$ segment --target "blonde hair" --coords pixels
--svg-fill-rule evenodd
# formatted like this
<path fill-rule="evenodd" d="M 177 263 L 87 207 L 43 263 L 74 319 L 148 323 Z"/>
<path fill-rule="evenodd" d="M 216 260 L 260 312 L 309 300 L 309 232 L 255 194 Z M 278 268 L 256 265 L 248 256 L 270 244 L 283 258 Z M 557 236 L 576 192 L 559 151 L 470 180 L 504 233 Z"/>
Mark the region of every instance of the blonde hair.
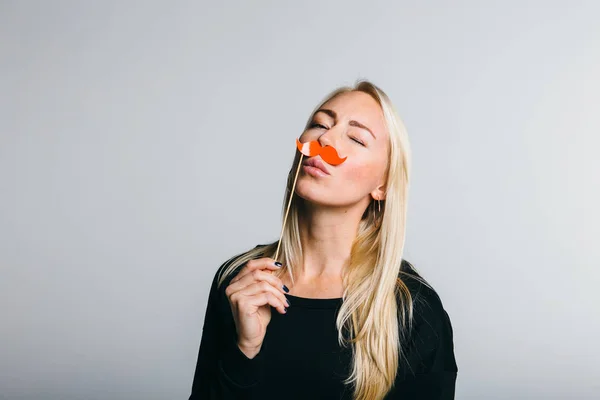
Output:
<path fill-rule="evenodd" d="M 412 298 L 407 286 L 400 277 L 400 269 L 404 250 L 411 155 L 406 129 L 389 98 L 380 88 L 366 80 L 358 80 L 353 87 L 343 86 L 331 92 L 316 106 L 307 122 L 308 126 L 315 111 L 328 101 L 340 94 L 352 91 L 360 91 L 368 94 L 377 101 L 382 110 L 390 140 L 385 201 L 381 203 L 381 212 L 377 211 L 377 201 L 373 200 L 362 215 L 357 236 L 352 246 L 349 267 L 343 271 L 343 301 L 336 320 L 339 346 L 351 345 L 353 353 L 351 372 L 345 383 L 354 385 L 354 400 L 374 400 L 384 398 L 393 386 L 400 360 L 404 358 L 401 344 L 405 342 L 412 327 L 413 311 Z M 299 230 L 299 215 L 303 199 L 295 195 L 291 202 L 289 213 L 283 233 L 279 260 L 284 266 L 273 274 L 280 277 L 287 272 L 294 282 L 294 266 L 299 264 L 303 258 Z M 219 285 L 241 265 L 252 259 L 260 257 L 274 257 L 279 242 L 275 242 L 264 246 L 258 246 L 229 260 L 229 265 L 223 270 L 219 279 Z M 283 203 L 283 213 L 288 202 L 300 155 L 297 151 L 289 173 Z"/>

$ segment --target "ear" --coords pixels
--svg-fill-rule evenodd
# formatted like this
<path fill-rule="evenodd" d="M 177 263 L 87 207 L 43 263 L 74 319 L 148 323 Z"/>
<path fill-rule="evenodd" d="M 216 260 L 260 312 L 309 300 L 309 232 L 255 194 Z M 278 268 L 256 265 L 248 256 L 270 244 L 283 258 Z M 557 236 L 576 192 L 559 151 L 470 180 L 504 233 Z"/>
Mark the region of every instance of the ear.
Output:
<path fill-rule="evenodd" d="M 379 186 L 374 190 L 370 193 L 372 198 L 375 200 L 385 200 L 385 194 L 386 196 L 385 189 L 385 184 L 384 186 L 383 184 Z"/>

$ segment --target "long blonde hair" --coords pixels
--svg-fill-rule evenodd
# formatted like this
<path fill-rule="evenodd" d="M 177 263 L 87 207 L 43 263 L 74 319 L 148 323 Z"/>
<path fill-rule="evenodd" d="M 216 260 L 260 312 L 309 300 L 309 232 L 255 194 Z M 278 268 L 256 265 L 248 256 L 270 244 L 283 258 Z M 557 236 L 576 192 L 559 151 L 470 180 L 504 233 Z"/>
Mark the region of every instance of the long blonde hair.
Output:
<path fill-rule="evenodd" d="M 328 101 L 338 95 L 350 91 L 361 91 L 373 97 L 381 106 L 390 138 L 386 193 L 379 213 L 377 201 L 373 200 L 364 212 L 357 235 L 352 246 L 349 267 L 343 271 L 343 301 L 336 320 L 339 346 L 351 345 L 353 352 L 351 371 L 345 383 L 354 385 L 354 400 L 375 400 L 384 398 L 393 385 L 400 361 L 403 357 L 401 343 L 405 342 L 412 325 L 413 313 L 412 298 L 408 288 L 399 275 L 404 250 L 411 155 L 406 129 L 389 98 L 379 87 L 366 80 L 358 80 L 353 87 L 343 86 L 331 92 L 314 108 L 313 113 Z M 303 199 L 296 195 L 292 198 L 289 213 L 283 233 L 278 260 L 284 266 L 273 274 L 280 277 L 287 272 L 294 282 L 294 266 L 299 264 L 303 258 L 299 230 L 299 214 Z M 274 257 L 279 241 L 275 241 L 265 246 L 258 246 L 229 260 L 229 265 L 223 270 L 219 279 L 219 285 L 242 264 L 257 257 Z M 283 203 L 282 217 L 288 203 L 293 181 L 301 154 L 295 150 L 295 158 L 289 173 Z M 312 113 L 305 126 L 310 124 Z"/>

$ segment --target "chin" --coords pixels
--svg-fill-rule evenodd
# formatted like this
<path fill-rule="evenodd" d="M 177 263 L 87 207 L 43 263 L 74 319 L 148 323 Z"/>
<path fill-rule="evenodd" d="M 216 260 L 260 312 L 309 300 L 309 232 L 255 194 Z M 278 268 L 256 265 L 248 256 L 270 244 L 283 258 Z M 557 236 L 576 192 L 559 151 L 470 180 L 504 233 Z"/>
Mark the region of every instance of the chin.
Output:
<path fill-rule="evenodd" d="M 324 195 L 320 189 L 313 184 L 306 184 L 300 185 L 300 182 L 297 182 L 296 188 L 295 192 L 297 196 L 303 199 L 308 202 L 315 204 L 322 204 L 327 203 L 328 196 Z"/>

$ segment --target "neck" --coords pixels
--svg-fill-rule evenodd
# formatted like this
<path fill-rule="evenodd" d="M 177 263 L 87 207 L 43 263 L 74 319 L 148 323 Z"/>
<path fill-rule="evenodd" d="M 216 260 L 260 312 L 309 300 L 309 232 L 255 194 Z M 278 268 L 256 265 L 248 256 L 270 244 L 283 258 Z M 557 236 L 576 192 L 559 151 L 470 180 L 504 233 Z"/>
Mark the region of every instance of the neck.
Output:
<path fill-rule="evenodd" d="M 349 207 L 336 207 L 316 205 L 307 202 L 299 220 L 299 230 L 304 259 L 302 264 L 298 266 L 297 271 L 299 282 L 309 282 L 317 280 L 335 280 L 341 278 L 342 270 L 349 262 L 352 245 L 356 237 L 360 220 L 364 210 L 360 203 Z"/>

